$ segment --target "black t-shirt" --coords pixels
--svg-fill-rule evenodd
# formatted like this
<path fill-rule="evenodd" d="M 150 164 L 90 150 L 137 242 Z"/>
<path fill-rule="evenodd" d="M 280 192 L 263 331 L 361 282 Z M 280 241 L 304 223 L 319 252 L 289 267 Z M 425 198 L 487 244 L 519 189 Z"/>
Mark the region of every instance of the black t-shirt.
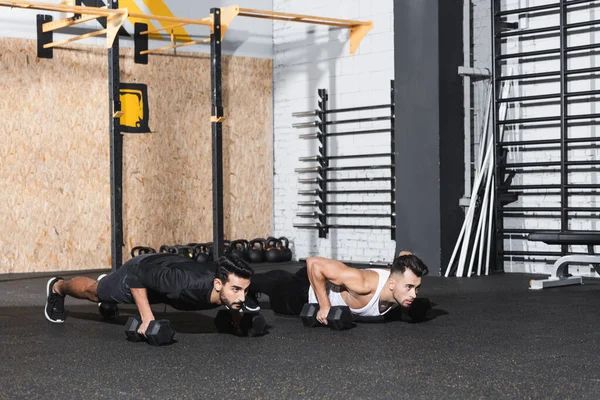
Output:
<path fill-rule="evenodd" d="M 216 267 L 214 263 L 201 264 L 193 260 L 177 255 L 165 253 L 143 255 L 132 259 L 132 263 L 128 266 L 128 283 L 131 288 L 146 288 L 150 304 L 164 303 L 178 310 L 200 310 L 218 307 L 218 305 L 210 303 L 210 296 L 213 289 Z"/>

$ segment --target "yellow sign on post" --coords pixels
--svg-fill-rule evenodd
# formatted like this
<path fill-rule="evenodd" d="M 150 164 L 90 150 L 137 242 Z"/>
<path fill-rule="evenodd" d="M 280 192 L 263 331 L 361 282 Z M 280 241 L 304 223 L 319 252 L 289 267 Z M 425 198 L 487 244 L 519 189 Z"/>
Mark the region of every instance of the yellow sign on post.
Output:
<path fill-rule="evenodd" d="M 131 133 L 147 133 L 151 132 L 148 125 L 149 115 L 149 111 L 147 93 L 147 86 L 144 84 L 121 83 L 120 88 L 120 99 L 121 105 L 120 128 L 122 132 Z"/>

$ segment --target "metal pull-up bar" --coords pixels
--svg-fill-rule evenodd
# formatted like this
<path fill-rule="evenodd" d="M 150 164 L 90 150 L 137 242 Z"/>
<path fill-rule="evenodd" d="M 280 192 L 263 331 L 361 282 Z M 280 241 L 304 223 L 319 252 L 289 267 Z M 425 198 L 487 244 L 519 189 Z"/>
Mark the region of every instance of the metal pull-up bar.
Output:
<path fill-rule="evenodd" d="M 358 48 L 358 46 L 367 33 L 372 29 L 373 25 L 372 21 L 360 21 L 332 18 L 298 14 L 259 10 L 243 8 L 239 8 L 239 16 L 246 17 L 259 18 L 303 23 L 333 26 L 350 29 L 350 53 L 354 54 Z"/>
<path fill-rule="evenodd" d="M 20 8 L 27 9 L 40 10 L 79 14 L 83 17 L 77 20 L 69 18 L 44 23 L 42 27 L 42 32 L 51 32 L 61 28 L 71 26 L 92 20 L 103 17 L 107 17 L 107 25 L 106 29 L 98 30 L 57 42 L 44 43 L 43 48 L 47 49 L 95 36 L 107 34 L 107 48 L 111 48 L 114 41 L 120 28 L 129 15 L 127 9 L 108 9 L 105 7 L 88 7 L 72 5 L 45 3 L 20 0 L 4 1 L 0 0 L 0 7 Z"/>

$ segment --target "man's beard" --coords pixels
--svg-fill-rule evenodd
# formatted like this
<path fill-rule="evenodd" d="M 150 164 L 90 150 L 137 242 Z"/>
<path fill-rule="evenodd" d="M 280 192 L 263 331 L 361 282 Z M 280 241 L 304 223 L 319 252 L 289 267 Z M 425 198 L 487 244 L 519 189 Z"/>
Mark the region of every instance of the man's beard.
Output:
<path fill-rule="evenodd" d="M 219 297 L 222 304 L 231 309 L 237 309 L 241 308 L 242 304 L 241 302 L 232 303 L 224 297 L 222 290 L 220 293 L 219 291 Z"/>

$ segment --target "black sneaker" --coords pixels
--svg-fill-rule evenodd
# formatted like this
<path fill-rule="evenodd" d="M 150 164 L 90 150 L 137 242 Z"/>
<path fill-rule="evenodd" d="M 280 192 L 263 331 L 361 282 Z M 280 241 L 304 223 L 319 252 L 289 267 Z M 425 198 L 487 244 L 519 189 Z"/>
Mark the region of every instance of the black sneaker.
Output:
<path fill-rule="evenodd" d="M 54 284 L 60 280 L 64 279 L 60 277 L 56 277 L 50 279 L 47 283 L 47 299 L 45 307 L 45 316 L 47 320 L 53 323 L 64 323 L 66 318 L 64 306 L 64 302 L 65 296 L 62 296 L 53 292 L 53 288 Z"/>
<path fill-rule="evenodd" d="M 256 293 L 250 292 L 246 295 L 246 296 L 243 308 L 246 311 L 252 312 L 256 312 L 260 311 L 261 308 L 256 296 Z"/>

